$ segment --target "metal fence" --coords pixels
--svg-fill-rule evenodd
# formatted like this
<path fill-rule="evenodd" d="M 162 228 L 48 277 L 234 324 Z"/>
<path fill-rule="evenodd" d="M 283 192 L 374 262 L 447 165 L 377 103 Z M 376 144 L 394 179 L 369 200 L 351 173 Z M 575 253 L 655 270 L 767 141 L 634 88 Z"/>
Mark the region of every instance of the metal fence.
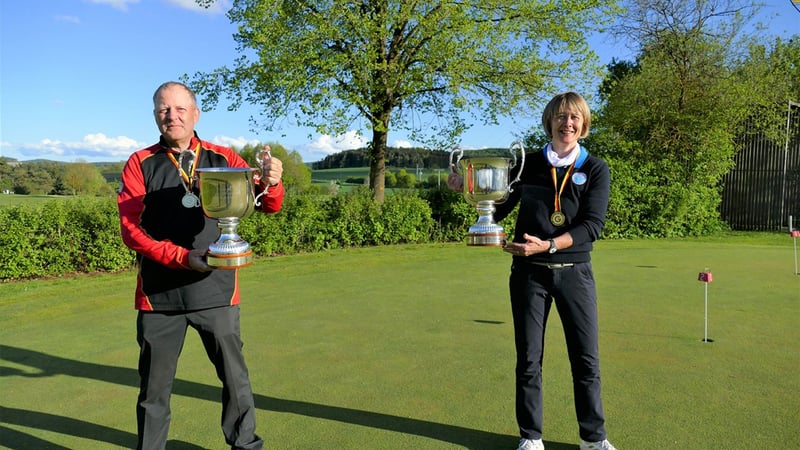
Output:
<path fill-rule="evenodd" d="M 778 143 L 773 142 L 760 135 L 753 135 L 745 139 L 743 148 L 735 157 L 735 168 L 723 178 L 723 189 L 720 216 L 735 230 L 770 231 L 788 231 L 789 215 L 793 216 L 794 225 L 800 222 L 800 103 L 789 102 L 786 119 L 785 141 Z"/>

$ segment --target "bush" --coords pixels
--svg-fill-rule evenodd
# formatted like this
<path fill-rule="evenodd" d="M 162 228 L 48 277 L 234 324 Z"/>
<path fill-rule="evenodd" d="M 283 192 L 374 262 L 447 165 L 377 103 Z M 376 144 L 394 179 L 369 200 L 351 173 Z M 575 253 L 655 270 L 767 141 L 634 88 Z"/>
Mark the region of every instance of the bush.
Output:
<path fill-rule="evenodd" d="M 381 216 L 384 233 L 379 242 L 383 244 L 421 243 L 430 241 L 435 222 L 432 217 L 432 211 L 430 205 L 423 199 L 414 193 L 404 192 L 386 198 L 381 210 Z"/>
<path fill-rule="evenodd" d="M 0 280 L 56 276 L 76 272 L 113 271 L 129 268 L 134 260 L 132 252 L 123 245 L 120 235 L 116 204 L 112 198 L 85 198 L 54 200 L 36 205 L 23 205 L 0 209 L 0 226 L 3 231 L 0 235 Z"/>
<path fill-rule="evenodd" d="M 332 196 L 317 196 L 309 194 L 287 195 L 282 211 L 272 215 L 256 214 L 242 221 L 238 232 L 251 244 L 255 253 L 260 256 L 316 251 L 333 248 L 372 245 L 428 242 L 434 225 L 429 204 L 414 193 L 401 193 L 387 197 L 383 205 L 378 205 L 374 201 L 370 190 L 360 187 L 350 192 Z"/>
<path fill-rule="evenodd" d="M 269 215 L 257 213 L 241 220 L 237 232 L 249 242 L 257 257 L 319 251 L 333 248 L 438 241 L 463 241 L 467 228 L 477 217 L 474 207 L 465 202 L 460 193 L 443 190 L 426 192 L 406 191 L 387 196 L 383 204 L 376 204 L 370 189 L 358 187 L 347 193 L 326 195 L 288 191 L 281 212 Z M 117 205 L 114 198 L 97 198 L 80 197 L 73 199 L 59 199 L 40 204 L 0 208 L 0 226 L 4 230 L 0 238 L 0 280 L 14 280 L 63 275 L 78 272 L 114 271 L 133 268 L 135 261 L 133 252 L 124 246 L 120 237 Z"/>
<path fill-rule="evenodd" d="M 435 225 L 432 231 L 431 240 L 438 242 L 462 241 L 469 227 L 478 218 L 474 207 L 466 202 L 460 192 L 453 191 L 445 187 L 438 189 L 431 189 L 423 192 L 422 196 L 430 206 L 432 219 Z"/>

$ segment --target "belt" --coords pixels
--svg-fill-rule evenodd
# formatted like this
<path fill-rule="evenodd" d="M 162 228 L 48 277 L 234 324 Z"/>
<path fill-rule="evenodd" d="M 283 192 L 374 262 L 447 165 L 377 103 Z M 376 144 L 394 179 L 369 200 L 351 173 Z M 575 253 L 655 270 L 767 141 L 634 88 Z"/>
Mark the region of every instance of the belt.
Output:
<path fill-rule="evenodd" d="M 530 263 L 536 265 L 545 267 L 549 269 L 559 269 L 563 268 L 572 267 L 574 266 L 574 263 L 554 263 L 538 262 L 530 261 Z"/>

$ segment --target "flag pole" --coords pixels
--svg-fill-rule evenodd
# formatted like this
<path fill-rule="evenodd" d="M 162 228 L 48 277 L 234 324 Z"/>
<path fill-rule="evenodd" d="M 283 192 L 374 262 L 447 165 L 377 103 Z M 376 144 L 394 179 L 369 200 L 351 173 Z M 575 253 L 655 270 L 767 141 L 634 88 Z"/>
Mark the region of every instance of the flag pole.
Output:
<path fill-rule="evenodd" d="M 698 276 L 698 281 L 704 282 L 704 293 L 705 291 L 704 300 L 704 335 L 701 341 L 705 343 L 712 342 L 714 341 L 708 338 L 708 285 L 713 279 L 711 271 L 707 268 L 702 272 L 700 272 Z"/>

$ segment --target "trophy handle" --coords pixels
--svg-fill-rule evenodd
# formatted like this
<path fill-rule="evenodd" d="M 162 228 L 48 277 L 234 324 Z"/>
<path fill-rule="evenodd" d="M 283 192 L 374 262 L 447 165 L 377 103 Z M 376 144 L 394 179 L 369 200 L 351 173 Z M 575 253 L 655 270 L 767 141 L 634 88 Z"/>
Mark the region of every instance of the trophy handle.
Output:
<path fill-rule="evenodd" d="M 508 192 L 513 192 L 513 189 L 510 187 L 515 183 L 520 180 L 525 161 L 525 150 L 523 145 L 521 141 L 516 141 L 511 144 L 509 150 L 513 157 L 513 163 L 512 167 L 516 167 L 517 160 L 516 156 L 515 149 L 519 149 L 521 156 L 519 170 L 515 179 L 509 183 Z"/>
<path fill-rule="evenodd" d="M 463 151 L 464 150 L 459 147 L 455 147 L 451 150 L 450 157 L 450 169 L 451 169 L 453 173 L 458 173 L 457 166 L 458 162 L 459 163 L 463 156 Z M 458 155 L 456 160 L 454 164 L 453 160 L 453 156 L 456 154 Z"/>
<path fill-rule="evenodd" d="M 268 146 L 265 146 L 256 153 L 256 162 L 259 168 L 258 167 L 259 176 L 263 176 L 265 170 L 264 159 L 264 155 L 271 159 L 272 158 L 271 153 Z M 267 193 L 268 189 L 266 186 L 262 186 L 262 192 L 255 197 L 254 202 L 254 206 L 261 206 L 260 198 Z"/>

